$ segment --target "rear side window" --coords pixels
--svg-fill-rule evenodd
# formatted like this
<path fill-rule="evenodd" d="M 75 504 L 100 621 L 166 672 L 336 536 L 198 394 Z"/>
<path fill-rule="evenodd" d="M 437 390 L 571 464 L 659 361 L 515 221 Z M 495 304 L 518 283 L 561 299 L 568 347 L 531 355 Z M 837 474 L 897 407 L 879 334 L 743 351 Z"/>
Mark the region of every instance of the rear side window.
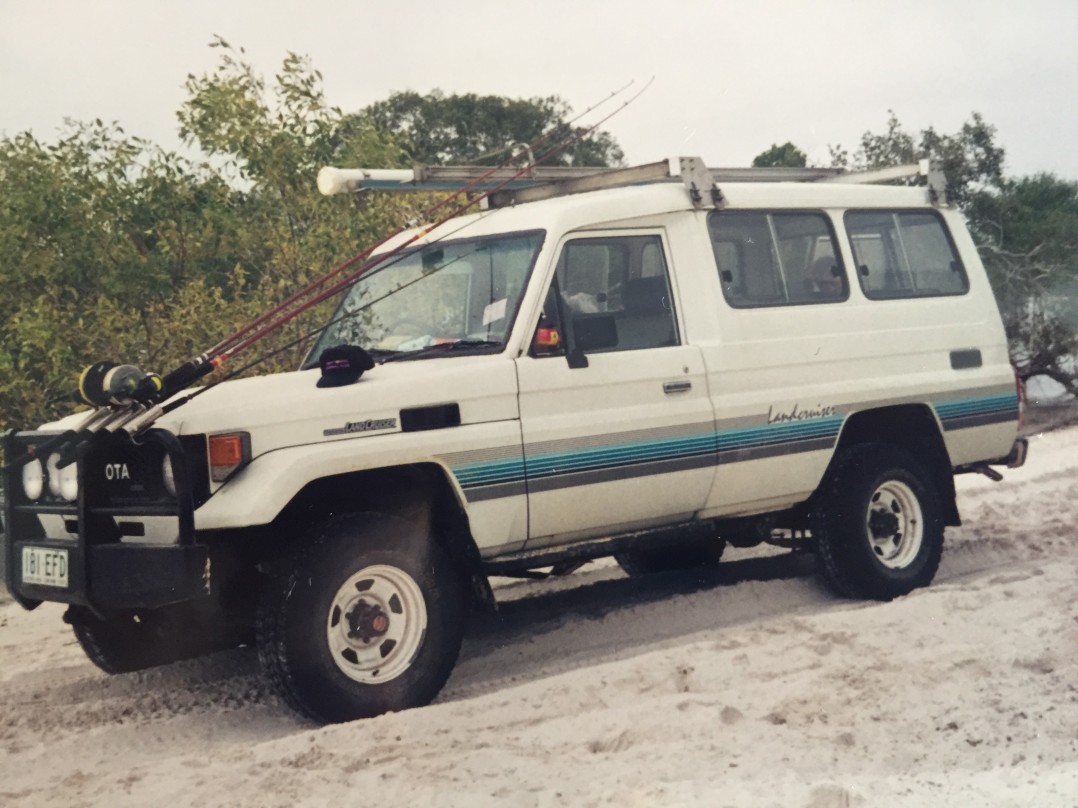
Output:
<path fill-rule="evenodd" d="M 708 223 L 710 236 L 724 296 L 731 305 L 739 308 L 839 302 L 848 298 L 849 287 L 829 219 L 820 212 L 716 212 L 709 214 Z"/>
<path fill-rule="evenodd" d="M 867 298 L 885 299 L 958 295 L 969 291 L 968 279 L 941 217 L 933 211 L 874 211 L 850 211 L 845 214 L 845 223 L 856 265 L 856 275 Z"/>

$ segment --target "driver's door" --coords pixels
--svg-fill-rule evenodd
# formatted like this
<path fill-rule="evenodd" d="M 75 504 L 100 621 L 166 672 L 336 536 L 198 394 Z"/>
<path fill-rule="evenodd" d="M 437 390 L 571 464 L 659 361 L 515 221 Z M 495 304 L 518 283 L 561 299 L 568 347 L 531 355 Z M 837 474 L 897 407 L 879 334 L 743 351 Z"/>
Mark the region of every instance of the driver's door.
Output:
<path fill-rule="evenodd" d="M 663 232 L 652 230 L 572 238 L 562 244 L 555 280 L 556 295 L 547 298 L 570 350 L 582 347 L 570 362 L 565 355 L 528 355 L 517 360 L 529 514 L 529 548 L 594 536 L 608 535 L 691 517 L 705 502 L 715 474 L 714 422 L 701 353 L 682 343 Z"/>

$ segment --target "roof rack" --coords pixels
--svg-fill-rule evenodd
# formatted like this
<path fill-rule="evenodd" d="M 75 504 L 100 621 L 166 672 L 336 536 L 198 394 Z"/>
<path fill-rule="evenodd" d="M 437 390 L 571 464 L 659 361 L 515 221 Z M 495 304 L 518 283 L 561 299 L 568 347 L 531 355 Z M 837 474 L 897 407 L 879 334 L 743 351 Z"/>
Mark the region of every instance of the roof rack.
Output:
<path fill-rule="evenodd" d="M 489 207 L 501 207 L 560 196 L 610 188 L 682 180 L 696 207 L 724 207 L 725 201 L 718 182 L 815 182 L 873 184 L 922 175 L 927 177 L 930 199 L 935 205 L 947 205 L 946 182 L 942 172 L 934 161 L 923 160 L 919 163 L 866 172 L 853 173 L 837 168 L 770 167 L 766 168 L 710 168 L 698 157 L 680 157 L 627 168 L 533 166 L 524 176 L 516 177 L 521 169 L 510 167 L 493 169 L 482 166 L 417 166 L 412 169 L 348 169 L 325 167 L 318 173 L 318 189 L 325 195 L 372 190 L 395 192 L 454 191 L 469 186 L 469 190 L 483 192 L 498 188 L 486 199 Z"/>

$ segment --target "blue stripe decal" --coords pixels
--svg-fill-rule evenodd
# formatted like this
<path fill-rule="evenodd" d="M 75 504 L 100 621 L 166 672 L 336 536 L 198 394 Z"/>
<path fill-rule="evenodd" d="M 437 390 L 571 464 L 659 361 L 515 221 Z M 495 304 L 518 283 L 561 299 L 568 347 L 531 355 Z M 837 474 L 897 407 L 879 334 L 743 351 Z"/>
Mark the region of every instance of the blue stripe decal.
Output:
<path fill-rule="evenodd" d="M 612 467 L 650 461 L 713 454 L 715 450 L 715 436 L 712 431 L 698 435 L 666 440 L 655 440 L 531 456 L 526 460 L 527 477 L 535 477 Z"/>
<path fill-rule="evenodd" d="M 977 416 L 994 415 L 1017 417 L 1019 402 L 1017 393 L 1010 393 L 1001 395 L 952 401 L 932 405 L 945 426 L 950 422 L 960 419 Z"/>
<path fill-rule="evenodd" d="M 842 414 L 796 421 L 702 432 L 673 438 L 643 440 L 546 453 L 503 460 L 474 462 L 453 466 L 451 470 L 465 490 L 587 472 L 596 472 L 658 462 L 713 456 L 716 465 L 721 455 L 742 454 L 764 449 L 763 456 L 817 450 L 822 442 L 836 440 L 845 418 Z M 1006 420 L 1017 417 L 1018 398 L 1016 393 L 1004 394 L 942 402 L 932 405 L 945 428 L 961 428 L 963 420 L 973 418 Z"/>

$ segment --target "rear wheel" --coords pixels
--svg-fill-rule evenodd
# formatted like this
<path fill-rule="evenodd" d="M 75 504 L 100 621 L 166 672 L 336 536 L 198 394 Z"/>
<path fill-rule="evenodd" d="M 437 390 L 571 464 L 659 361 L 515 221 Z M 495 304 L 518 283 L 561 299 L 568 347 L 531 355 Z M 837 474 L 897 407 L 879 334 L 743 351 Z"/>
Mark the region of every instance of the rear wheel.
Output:
<path fill-rule="evenodd" d="M 930 583 L 938 568 L 942 554 L 944 529 L 939 498 L 932 476 L 920 462 L 903 450 L 893 446 L 872 444 L 853 447 L 841 455 L 828 479 L 816 496 L 812 516 L 812 530 L 826 579 L 835 590 L 847 596 L 889 600 Z"/>
<path fill-rule="evenodd" d="M 282 564 L 266 585 L 257 620 L 257 639 L 261 664 L 279 695 L 296 710 L 320 722 L 340 722 L 428 704 L 444 685 L 460 651 L 466 611 L 462 583 L 439 544 L 417 534 L 407 522 L 384 515 L 366 514 L 338 518 L 328 522 L 309 545 Z"/>

